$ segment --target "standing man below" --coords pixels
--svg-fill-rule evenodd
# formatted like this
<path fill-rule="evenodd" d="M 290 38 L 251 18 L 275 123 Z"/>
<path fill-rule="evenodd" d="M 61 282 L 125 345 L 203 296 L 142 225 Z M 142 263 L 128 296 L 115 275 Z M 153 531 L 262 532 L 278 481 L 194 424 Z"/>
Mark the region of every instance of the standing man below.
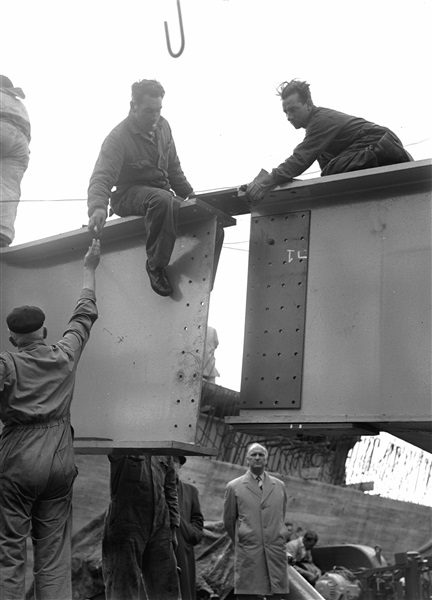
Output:
<path fill-rule="evenodd" d="M 130 455 L 126 456 L 109 456 L 110 470 L 111 501 L 108 509 L 102 545 L 102 563 L 106 600 L 179 600 L 179 586 L 176 561 L 174 552 L 177 545 L 177 529 L 180 524 L 180 518 L 176 480 L 176 475 L 172 456 Z"/>
<path fill-rule="evenodd" d="M 180 527 L 177 534 L 178 544 L 176 551 L 177 564 L 180 569 L 179 575 L 181 595 L 182 600 L 196 600 L 196 574 L 194 548 L 202 539 L 204 521 L 199 502 L 199 493 L 196 487 L 190 484 L 183 482 L 179 477 L 180 468 L 186 463 L 186 457 L 182 456 L 174 456 L 173 459 L 177 477 L 177 484 L 180 515 Z"/>
<path fill-rule="evenodd" d="M 74 463 L 73 433 L 70 421 L 70 410 L 77 366 L 92 326 L 98 316 L 95 297 L 95 271 L 100 259 L 100 242 L 94 239 L 84 259 L 84 279 L 83 290 L 62 339 L 56 345 L 46 345 L 45 340 L 47 331 L 44 325 L 45 316 L 41 309 L 33 306 L 24 306 L 13 309 L 6 319 L 12 345 L 19 350 L 15 353 L 3 352 L 0 356 L 0 418 L 4 425 L 0 440 L 0 598 L 8 600 L 25 598 L 26 540 L 31 530 L 34 553 L 34 587 L 36 600 L 68 600 L 72 598 L 71 561 L 72 486 L 78 471 Z"/>
<path fill-rule="evenodd" d="M 12 242 L 15 235 L 14 225 L 16 220 L 17 210 L 21 194 L 21 181 L 29 163 L 29 144 L 31 137 L 31 130 L 29 118 L 27 111 L 21 100 L 25 98 L 25 94 L 21 88 L 15 88 L 8 77 L 0 74 L 0 247 L 8 247 Z"/>
<path fill-rule="evenodd" d="M 266 448 L 255 442 L 249 448 L 247 454 L 247 464 L 249 468 L 246 474 L 229 482 L 226 488 L 223 519 L 226 530 L 235 547 L 235 593 L 239 600 L 252 600 L 265 596 L 267 600 L 287 599 L 289 590 L 287 572 L 287 560 L 285 550 L 285 527 L 284 522 L 287 499 L 285 486 L 282 481 L 269 475 L 265 470 L 268 454 Z"/>
<path fill-rule="evenodd" d="M 121 217 L 135 215 L 144 217 L 147 236 L 146 245 L 147 259 L 146 268 L 153 291 L 162 296 L 170 296 L 173 291 L 165 269 L 169 263 L 176 239 L 179 204 L 185 199 L 191 199 L 196 195 L 182 170 L 168 121 L 161 116 L 164 89 L 158 81 L 145 79 L 132 84 L 132 98 L 128 117 L 115 127 L 104 141 L 89 184 L 88 199 L 89 230 L 96 236 L 100 236 L 107 217 L 107 207 L 110 199 L 112 211 Z M 217 234 L 214 270 L 215 274 L 223 239 L 223 229 L 218 229 Z"/>
<path fill-rule="evenodd" d="M 404 149 L 401 141 L 391 130 L 360 118 L 330 109 L 314 106 L 308 83 L 296 80 L 284 83 L 277 89 L 282 101 L 282 108 L 289 122 L 297 129 L 304 128 L 306 132 L 304 141 L 297 146 L 292 155 L 269 174 L 260 175 L 247 186 L 246 195 L 253 201 L 259 202 L 271 187 L 288 182 L 304 172 L 317 160 L 321 169 L 322 176 L 412 161 L 411 155 Z"/>
<path fill-rule="evenodd" d="M 312 530 L 307 530 L 304 535 L 288 542 L 286 546 L 288 561 L 311 585 L 315 585 L 316 582 L 321 575 L 321 570 L 314 564 L 311 551 L 318 541 L 318 536 L 316 532 Z"/>

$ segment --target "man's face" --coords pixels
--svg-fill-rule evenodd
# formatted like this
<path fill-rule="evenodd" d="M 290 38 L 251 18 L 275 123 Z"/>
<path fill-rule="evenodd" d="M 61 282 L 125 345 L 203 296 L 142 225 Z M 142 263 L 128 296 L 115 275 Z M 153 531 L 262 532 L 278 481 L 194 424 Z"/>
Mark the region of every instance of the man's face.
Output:
<path fill-rule="evenodd" d="M 150 133 L 155 129 L 161 114 L 162 104 L 162 97 L 155 98 L 145 94 L 140 104 L 135 104 L 132 108 L 132 113 L 136 126 L 144 133 Z"/>
<path fill-rule="evenodd" d="M 309 550 L 315 546 L 317 542 L 316 538 L 312 537 L 310 537 L 306 535 L 306 536 L 303 537 L 303 543 L 306 549 Z"/>
<path fill-rule="evenodd" d="M 264 471 L 265 467 L 267 463 L 267 453 L 265 449 L 261 446 L 257 444 L 251 447 L 248 452 L 247 457 L 247 465 L 251 471 L 255 475 L 261 475 Z"/>
<path fill-rule="evenodd" d="M 309 120 L 311 111 L 313 106 L 311 100 L 304 103 L 300 100 L 299 94 L 297 92 L 284 99 L 282 104 L 283 110 L 289 122 L 297 129 L 305 127 Z"/>

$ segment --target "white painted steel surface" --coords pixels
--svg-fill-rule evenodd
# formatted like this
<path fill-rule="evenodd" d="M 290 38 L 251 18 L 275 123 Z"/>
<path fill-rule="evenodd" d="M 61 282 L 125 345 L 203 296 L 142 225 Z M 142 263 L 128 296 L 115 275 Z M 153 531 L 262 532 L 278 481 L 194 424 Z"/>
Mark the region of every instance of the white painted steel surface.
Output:
<path fill-rule="evenodd" d="M 184 443 L 194 444 L 200 403 L 202 362 L 205 341 L 214 251 L 216 224 L 218 217 L 226 225 L 235 222 L 197 201 L 181 206 L 179 234 L 168 271 L 174 290 L 172 297 L 164 298 L 152 292 L 145 268 L 146 257 L 142 218 L 133 217 L 111 221 L 106 225 L 102 237 L 102 256 L 97 272 L 97 301 L 99 315 L 79 364 L 72 410 L 72 421 L 81 451 L 87 448 L 105 453 L 109 447 L 141 447 L 150 448 L 153 441 L 156 448 L 176 442 L 184 449 Z M 90 241 L 90 235 L 85 229 L 45 240 L 10 248 L 1 253 L 1 348 L 8 349 L 7 329 L 4 325 L 7 313 L 16 305 L 33 304 L 40 306 L 47 315 L 48 343 L 55 343 L 62 335 L 80 292 L 82 284 L 83 257 Z"/>
<path fill-rule="evenodd" d="M 432 419 L 431 380 L 431 161 L 422 161 L 294 183 L 270 193 L 255 209 L 252 216 L 286 214 L 300 210 L 311 210 L 308 269 L 303 382 L 301 408 L 288 411 L 273 409 L 254 410 L 257 399 L 248 394 L 240 417 L 231 417 L 227 420 L 236 427 L 278 424 L 288 429 L 290 423 L 305 424 L 354 423 L 376 425 L 380 430 L 386 422 L 398 429 L 418 427 L 429 432 Z"/>

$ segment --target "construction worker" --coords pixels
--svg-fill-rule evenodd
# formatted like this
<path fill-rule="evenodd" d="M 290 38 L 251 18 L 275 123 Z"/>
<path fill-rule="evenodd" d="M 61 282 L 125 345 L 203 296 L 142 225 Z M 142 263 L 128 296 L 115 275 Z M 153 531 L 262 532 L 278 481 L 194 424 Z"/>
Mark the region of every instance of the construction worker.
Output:
<path fill-rule="evenodd" d="M 169 123 L 161 115 L 162 106 L 165 90 L 158 81 L 145 79 L 132 84 L 132 98 L 128 117 L 115 127 L 104 141 L 89 184 L 88 199 L 89 231 L 100 236 L 107 217 L 107 206 L 110 199 L 112 211 L 122 217 L 133 215 L 144 216 L 147 236 L 146 243 L 147 260 L 146 267 L 152 289 L 161 296 L 171 296 L 173 290 L 165 269 L 169 263 L 176 239 L 179 206 L 183 199 L 195 198 L 195 192 L 183 173 Z M 223 228 L 218 228 L 214 270 L 215 274 L 223 239 Z"/>
<path fill-rule="evenodd" d="M 25 94 L 21 88 L 13 86 L 12 81 L 4 75 L 0 75 L 0 247 L 8 247 L 14 239 L 15 233 L 14 225 L 21 193 L 20 185 L 29 162 L 29 144 L 31 137 L 31 128 L 28 113 L 21 100 L 25 98 Z"/>
<path fill-rule="evenodd" d="M 177 545 L 177 529 L 180 524 L 180 519 L 175 469 L 172 456 L 129 455 L 125 456 L 110 455 L 110 477 L 111 499 L 106 518 L 102 547 L 103 574 L 106 600 L 179 600 L 179 583 L 177 573 L 177 566 L 174 552 Z"/>
<path fill-rule="evenodd" d="M 304 141 L 297 146 L 292 155 L 268 174 L 264 170 L 247 186 L 246 195 L 254 202 L 259 202 L 271 187 L 290 181 L 305 171 L 317 160 L 321 169 L 322 176 L 412 161 L 412 157 L 404 148 L 398 137 L 389 129 L 357 117 L 326 108 L 316 107 L 313 103 L 308 83 L 296 80 L 284 83 L 277 89 L 282 102 L 282 108 L 289 122 L 297 129 L 303 128 L 307 131 Z"/>
<path fill-rule="evenodd" d="M 286 543 L 286 549 L 288 561 L 310 584 L 314 586 L 316 582 L 322 574 L 321 570 L 314 564 L 311 550 L 318 543 L 318 534 L 313 530 L 306 530 L 303 535 Z"/>
<path fill-rule="evenodd" d="M 4 426 L 0 439 L 0 599 L 5 600 L 23 599 L 25 595 L 26 541 L 31 529 L 34 555 L 34 592 L 36 600 L 71 600 L 71 552 L 72 488 L 77 472 L 74 461 L 73 436 L 70 415 L 77 366 L 93 325 L 98 316 L 95 297 L 95 271 L 100 259 L 100 243 L 94 239 L 84 258 L 84 276 L 83 289 L 63 337 L 54 345 L 46 345 L 45 315 L 39 307 L 23 306 L 13 309 L 6 318 L 11 343 L 18 351 L 0 353 L 0 418 Z"/>

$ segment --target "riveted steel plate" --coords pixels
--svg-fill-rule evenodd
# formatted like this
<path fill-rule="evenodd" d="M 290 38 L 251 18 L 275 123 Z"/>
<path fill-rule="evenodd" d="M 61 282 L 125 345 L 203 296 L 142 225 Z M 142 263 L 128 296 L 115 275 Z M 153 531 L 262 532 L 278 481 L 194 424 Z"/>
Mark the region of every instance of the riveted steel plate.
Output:
<path fill-rule="evenodd" d="M 310 211 L 301 211 L 292 213 L 251 217 L 250 251 L 242 376 L 240 408 L 288 408 L 295 409 L 301 407 L 302 372 L 307 284 Z"/>
<path fill-rule="evenodd" d="M 167 270 L 174 292 L 171 297 L 161 297 L 152 291 L 145 268 L 146 259 L 144 219 L 133 217 L 111 221 L 105 227 L 101 241 L 102 255 L 96 275 L 96 292 L 99 317 L 94 325 L 79 364 L 71 413 L 75 434 L 82 452 L 105 453 L 114 448 L 158 448 L 169 443 L 194 445 L 201 393 L 203 359 L 213 264 L 217 220 L 222 219 L 220 212 L 193 202 L 181 206 L 176 244 Z M 11 307 L 26 303 L 41 306 L 47 315 L 48 343 L 54 343 L 61 338 L 81 290 L 84 255 L 90 240 L 89 232 L 81 230 L 0 251 L 1 285 L 0 307 L 2 324 Z M 1 327 L 1 350 L 9 348 L 7 328 Z"/>

